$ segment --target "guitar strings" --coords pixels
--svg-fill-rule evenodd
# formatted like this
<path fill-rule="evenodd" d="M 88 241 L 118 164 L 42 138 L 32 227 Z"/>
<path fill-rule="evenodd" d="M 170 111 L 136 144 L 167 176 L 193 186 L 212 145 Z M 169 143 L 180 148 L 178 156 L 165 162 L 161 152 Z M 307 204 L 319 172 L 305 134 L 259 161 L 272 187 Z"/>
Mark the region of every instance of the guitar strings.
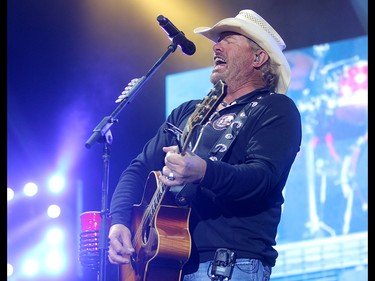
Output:
<path fill-rule="evenodd" d="M 207 96 L 202 99 L 202 103 L 197 104 L 196 108 L 192 115 L 188 119 L 188 124 L 194 120 L 197 122 L 198 119 L 202 123 L 207 117 L 210 112 L 215 106 L 216 103 L 225 92 L 225 83 L 221 80 L 219 80 L 210 91 Z M 155 215 L 156 209 L 163 196 L 168 189 L 163 183 L 160 188 L 161 192 L 157 189 L 154 194 L 149 205 L 148 206 L 145 211 L 145 215 L 142 217 L 140 225 L 137 230 L 135 234 L 132 242 L 134 247 L 137 248 L 137 243 L 142 234 L 142 229 L 146 228 L 146 222 L 151 222 L 151 218 Z M 190 142 L 191 132 L 188 126 L 185 126 L 181 138 L 186 137 L 185 142 L 179 152 L 183 154 Z M 194 151 L 200 139 L 202 130 L 195 145 L 191 151 Z M 221 91 L 218 90 L 219 85 L 221 85 Z M 213 102 L 211 106 L 207 107 L 207 103 L 209 105 Z M 217 95 L 215 94 L 220 93 Z"/>
<path fill-rule="evenodd" d="M 134 236 L 132 244 L 136 249 L 138 239 L 140 239 L 142 234 L 142 229 L 145 229 L 147 222 L 150 222 L 152 217 L 154 217 L 156 209 L 156 206 L 158 206 L 163 194 L 166 189 L 166 185 L 162 185 L 161 192 L 156 192 L 160 190 L 158 188 L 151 199 L 152 204 L 148 205 L 145 211 L 145 215 L 142 217 L 141 221 L 140 226 L 137 230 Z"/>

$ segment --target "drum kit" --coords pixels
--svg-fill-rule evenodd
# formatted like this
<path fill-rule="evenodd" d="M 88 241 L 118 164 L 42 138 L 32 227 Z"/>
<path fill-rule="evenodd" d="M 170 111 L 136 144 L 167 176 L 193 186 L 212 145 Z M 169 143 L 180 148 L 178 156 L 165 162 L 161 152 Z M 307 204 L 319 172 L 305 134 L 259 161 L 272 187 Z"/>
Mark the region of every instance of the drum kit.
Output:
<path fill-rule="evenodd" d="M 366 156 L 364 151 L 367 146 L 368 90 L 368 61 L 355 56 L 348 59 L 341 60 L 321 66 L 321 61 L 312 69 L 310 77 L 310 84 L 314 86 L 314 90 L 310 87 L 302 91 L 303 95 L 296 103 L 303 117 L 304 139 L 304 145 L 306 161 L 308 194 L 309 219 L 306 225 L 312 235 L 324 232 L 326 236 L 334 236 L 338 234 L 348 234 L 351 230 L 350 226 L 353 212 L 353 199 L 359 199 L 362 203 L 362 210 L 367 217 L 367 197 L 361 193 L 361 189 L 367 189 L 362 180 L 361 186 L 356 182 L 359 177 L 365 177 L 366 171 L 361 171 L 359 165 L 360 158 Z M 321 208 L 328 208 L 323 204 L 328 204 L 326 194 L 333 181 L 335 186 L 340 186 L 340 193 L 345 201 L 345 207 L 341 218 L 342 224 L 339 229 L 326 221 L 325 214 L 321 212 Z M 347 147 L 343 151 L 342 147 L 344 143 Z M 330 204 L 332 209 L 336 204 Z M 328 50 L 323 48 L 322 53 Z M 330 177 L 334 179 L 329 183 Z"/>

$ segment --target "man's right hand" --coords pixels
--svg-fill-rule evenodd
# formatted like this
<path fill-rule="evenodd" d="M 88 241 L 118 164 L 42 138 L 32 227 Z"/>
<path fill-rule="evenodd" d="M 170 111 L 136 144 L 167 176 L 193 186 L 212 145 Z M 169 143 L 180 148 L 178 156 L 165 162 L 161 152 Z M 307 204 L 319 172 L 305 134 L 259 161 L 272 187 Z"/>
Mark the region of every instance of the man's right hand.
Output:
<path fill-rule="evenodd" d="M 131 232 L 129 228 L 124 225 L 120 224 L 115 224 L 110 227 L 109 232 L 109 243 L 108 258 L 111 264 L 122 264 L 131 262 L 131 256 L 135 251 L 132 245 L 131 238 Z"/>

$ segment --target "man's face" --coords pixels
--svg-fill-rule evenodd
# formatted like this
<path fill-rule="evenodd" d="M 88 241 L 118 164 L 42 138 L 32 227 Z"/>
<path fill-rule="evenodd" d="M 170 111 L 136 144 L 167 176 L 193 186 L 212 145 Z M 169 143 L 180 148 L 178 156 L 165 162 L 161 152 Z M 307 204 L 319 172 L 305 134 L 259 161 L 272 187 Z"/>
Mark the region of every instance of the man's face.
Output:
<path fill-rule="evenodd" d="M 252 63 L 254 59 L 255 53 L 251 47 L 249 39 L 239 34 L 231 32 L 223 32 L 220 36 L 217 42 L 213 45 L 214 57 L 214 67 L 212 71 L 210 80 L 214 85 L 218 80 L 229 81 L 236 81 L 240 83 L 248 81 L 253 72 Z"/>

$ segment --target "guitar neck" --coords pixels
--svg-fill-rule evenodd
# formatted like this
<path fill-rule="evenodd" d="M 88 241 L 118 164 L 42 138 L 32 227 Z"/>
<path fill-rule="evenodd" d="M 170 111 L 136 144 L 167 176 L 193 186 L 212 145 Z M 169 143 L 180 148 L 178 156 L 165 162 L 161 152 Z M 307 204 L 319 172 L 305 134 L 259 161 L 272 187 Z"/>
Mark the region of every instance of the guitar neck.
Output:
<path fill-rule="evenodd" d="M 201 102 L 196 105 L 196 109 L 189 118 L 185 126 L 181 136 L 179 140 L 180 146 L 180 153 L 184 154 L 189 147 L 192 134 L 194 129 L 198 126 L 203 124 L 208 121 L 208 120 L 218 105 L 223 99 L 225 95 L 226 91 L 226 84 L 221 80 L 219 80 L 210 91 L 202 100 Z"/>

